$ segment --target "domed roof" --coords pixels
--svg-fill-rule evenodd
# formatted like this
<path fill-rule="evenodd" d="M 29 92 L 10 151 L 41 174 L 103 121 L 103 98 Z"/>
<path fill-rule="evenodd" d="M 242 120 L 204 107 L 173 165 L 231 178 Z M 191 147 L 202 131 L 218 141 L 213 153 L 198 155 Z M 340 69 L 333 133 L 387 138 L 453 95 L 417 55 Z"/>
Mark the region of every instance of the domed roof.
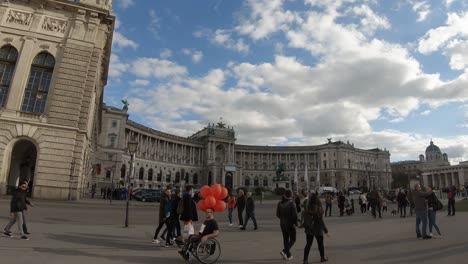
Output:
<path fill-rule="evenodd" d="M 431 139 L 430 144 L 426 149 L 426 152 L 441 152 L 439 147 L 433 144 L 433 142 Z"/>

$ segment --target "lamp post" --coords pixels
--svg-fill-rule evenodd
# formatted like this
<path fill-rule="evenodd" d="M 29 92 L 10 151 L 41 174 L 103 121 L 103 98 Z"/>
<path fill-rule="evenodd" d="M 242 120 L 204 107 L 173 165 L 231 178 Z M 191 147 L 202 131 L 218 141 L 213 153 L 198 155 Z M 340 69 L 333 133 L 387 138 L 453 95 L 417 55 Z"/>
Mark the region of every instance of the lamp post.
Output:
<path fill-rule="evenodd" d="M 372 190 L 371 189 L 371 184 L 370 180 L 371 182 L 370 171 L 371 167 L 370 163 L 366 163 L 366 168 L 368 175 L 368 179 L 367 183 L 368 191 Z"/>
<path fill-rule="evenodd" d="M 127 199 L 126 204 L 125 223 L 125 227 L 128 227 L 129 206 L 130 200 L 130 178 L 134 173 L 134 168 L 135 154 L 137 150 L 138 144 L 138 143 L 135 139 L 131 139 L 128 143 L 128 151 L 130 155 L 130 172 L 127 177 Z"/>

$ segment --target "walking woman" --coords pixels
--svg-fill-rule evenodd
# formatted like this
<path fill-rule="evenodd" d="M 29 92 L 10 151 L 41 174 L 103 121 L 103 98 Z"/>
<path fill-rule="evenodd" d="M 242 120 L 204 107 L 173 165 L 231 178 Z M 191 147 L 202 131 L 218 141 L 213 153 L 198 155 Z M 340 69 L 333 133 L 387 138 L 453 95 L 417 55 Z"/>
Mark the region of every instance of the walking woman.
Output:
<path fill-rule="evenodd" d="M 231 227 L 233 226 L 232 215 L 234 209 L 236 204 L 236 200 L 233 193 L 231 192 L 228 199 L 228 212 L 229 226 Z"/>
<path fill-rule="evenodd" d="M 238 198 L 236 203 L 235 208 L 237 208 L 238 214 L 239 223 L 239 227 L 242 228 L 244 226 L 243 219 L 243 212 L 245 208 L 246 204 L 246 200 L 244 195 L 244 191 L 243 190 L 239 190 L 238 194 Z"/>
<path fill-rule="evenodd" d="M 328 234 L 328 231 L 323 220 L 323 216 L 324 212 L 322 205 L 316 193 L 310 194 L 307 211 L 306 210 L 304 217 L 304 224 L 306 236 L 306 245 L 304 249 L 304 254 L 303 263 L 308 264 L 308 259 L 309 253 L 313 242 L 314 236 L 317 241 L 320 255 L 321 259 L 321 262 L 325 262 L 329 260 L 325 256 L 323 240 L 323 233 Z"/>
<path fill-rule="evenodd" d="M 432 187 L 428 185 L 427 190 L 428 192 L 432 193 L 427 197 L 428 207 L 429 230 L 430 236 L 433 236 L 432 231 L 433 226 L 437 232 L 440 237 L 441 233 L 439 228 L 436 223 L 436 215 L 438 200 L 434 192 L 430 192 L 432 191 Z"/>

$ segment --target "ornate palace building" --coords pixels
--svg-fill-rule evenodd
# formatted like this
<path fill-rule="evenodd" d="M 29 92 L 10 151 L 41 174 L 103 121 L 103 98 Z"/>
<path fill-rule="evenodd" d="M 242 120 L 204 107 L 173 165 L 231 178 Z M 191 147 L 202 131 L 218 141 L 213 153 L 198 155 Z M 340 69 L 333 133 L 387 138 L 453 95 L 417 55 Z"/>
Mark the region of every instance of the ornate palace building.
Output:
<path fill-rule="evenodd" d="M 416 175 L 420 176 L 420 180 L 423 185 L 429 185 L 441 188 L 450 186 L 454 186 L 458 187 L 464 184 L 468 181 L 468 162 L 460 162 L 459 165 L 450 165 L 447 154 L 442 152 L 438 146 L 434 144 L 431 139 L 429 146 L 426 148 L 425 157 L 423 154 L 419 155 L 419 160 L 414 160 L 395 162 L 391 164 L 392 170 L 394 172 L 399 172 L 407 174 L 410 178 L 414 178 Z"/>
<path fill-rule="evenodd" d="M 0 194 L 4 194 L 24 180 L 29 181 L 33 198 L 66 199 L 79 199 L 88 175 L 92 170 L 90 158 L 95 150 L 99 128 L 103 90 L 106 84 L 113 30 L 115 19 L 111 11 L 112 0 L 2 0 L 0 4 L 0 174 Z"/>
<path fill-rule="evenodd" d="M 317 187 L 315 181 L 318 169 L 320 173 L 320 182 L 322 186 L 333 186 L 339 188 L 369 186 L 388 189 L 391 183 L 390 152 L 376 148 L 368 150 L 358 149 L 348 142 L 334 141 L 329 140 L 326 144 L 315 146 L 257 146 L 236 144 L 235 129 L 221 123 L 211 124 L 189 137 L 181 137 L 152 129 L 129 120 L 127 111 L 104 105 L 102 115 L 102 129 L 99 138 L 96 162 L 98 168 L 93 176 L 92 182 L 100 186 L 108 186 L 112 183 L 116 184 L 123 181 L 130 170 L 130 157 L 126 150 L 129 139 L 134 139 L 139 142 L 135 165 L 135 174 L 131 176 L 131 185 L 145 188 L 160 188 L 169 184 L 177 185 L 183 180 L 197 185 L 220 183 L 232 189 L 243 186 L 251 188 L 262 187 L 273 190 L 279 183 L 275 181 L 277 165 L 282 164 L 285 169 L 285 174 L 290 180 L 284 185 L 289 188 L 297 167 L 298 183 L 304 189 L 306 182 L 305 176 L 306 170 L 312 188 Z"/>

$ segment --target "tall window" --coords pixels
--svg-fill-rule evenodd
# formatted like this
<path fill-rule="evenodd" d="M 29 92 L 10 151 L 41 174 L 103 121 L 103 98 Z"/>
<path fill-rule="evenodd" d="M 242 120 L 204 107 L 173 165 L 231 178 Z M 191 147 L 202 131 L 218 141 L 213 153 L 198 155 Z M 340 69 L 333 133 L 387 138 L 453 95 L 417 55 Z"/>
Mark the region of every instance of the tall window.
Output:
<path fill-rule="evenodd" d="M 153 169 L 149 169 L 148 174 L 148 181 L 153 181 Z"/>
<path fill-rule="evenodd" d="M 11 80 L 13 75 L 14 69 L 18 55 L 17 51 L 14 47 L 10 46 L 6 46 L 0 49 L 0 108 L 6 107 L 7 98 L 9 90 L 11 84 Z"/>
<path fill-rule="evenodd" d="M 245 186 L 250 186 L 250 180 L 249 176 L 246 176 L 244 182 L 245 180 Z"/>
<path fill-rule="evenodd" d="M 32 64 L 28 82 L 25 90 L 23 102 L 22 107 L 22 111 L 26 112 L 41 113 L 45 113 L 45 107 L 47 100 L 50 83 L 55 64 L 55 60 L 53 56 L 48 53 L 44 52 L 37 55 L 34 59 Z"/>
<path fill-rule="evenodd" d="M 143 180 L 144 178 L 144 168 L 142 167 L 140 167 L 139 174 L 139 180 Z"/>
<path fill-rule="evenodd" d="M 116 136 L 116 134 L 109 134 L 108 137 L 108 146 L 113 147 L 117 146 L 116 145 L 117 134 Z"/>

